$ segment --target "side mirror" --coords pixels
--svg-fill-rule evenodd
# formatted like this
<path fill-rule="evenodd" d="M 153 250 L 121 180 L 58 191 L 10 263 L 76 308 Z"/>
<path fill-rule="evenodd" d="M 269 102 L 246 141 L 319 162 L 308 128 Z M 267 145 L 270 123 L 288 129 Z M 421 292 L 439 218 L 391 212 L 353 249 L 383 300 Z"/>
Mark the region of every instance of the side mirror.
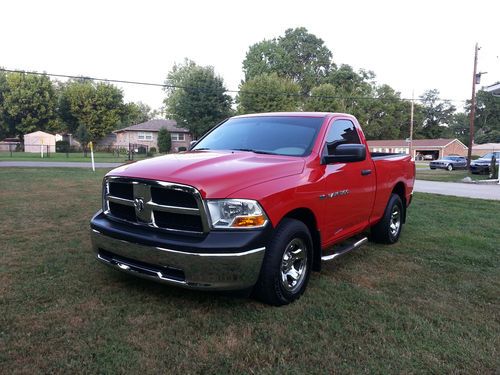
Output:
<path fill-rule="evenodd" d="M 196 140 L 192 140 L 194 141 L 191 141 L 189 145 L 189 149 L 188 149 L 189 151 L 193 149 L 192 148 L 196 145 L 198 141 Z"/>
<path fill-rule="evenodd" d="M 322 164 L 330 164 L 336 162 L 344 162 L 342 163 L 351 162 L 355 162 L 362 161 L 366 159 L 366 149 L 365 145 L 361 144 L 339 144 L 335 149 L 333 153 L 329 155 L 325 155 L 322 160 Z"/>

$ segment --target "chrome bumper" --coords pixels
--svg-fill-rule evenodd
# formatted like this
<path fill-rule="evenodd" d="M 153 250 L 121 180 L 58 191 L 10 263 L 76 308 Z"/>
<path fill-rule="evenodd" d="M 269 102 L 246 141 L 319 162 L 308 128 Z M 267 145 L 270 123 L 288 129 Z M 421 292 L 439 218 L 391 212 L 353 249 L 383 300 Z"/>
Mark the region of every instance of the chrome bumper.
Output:
<path fill-rule="evenodd" d="M 91 237 L 93 250 L 98 260 L 118 270 L 144 278 L 164 283 L 193 289 L 208 290 L 239 290 L 253 286 L 257 281 L 265 251 L 264 247 L 238 253 L 207 253 L 185 252 L 164 248 L 143 245 L 117 239 L 104 235 L 95 229 L 91 229 Z"/>

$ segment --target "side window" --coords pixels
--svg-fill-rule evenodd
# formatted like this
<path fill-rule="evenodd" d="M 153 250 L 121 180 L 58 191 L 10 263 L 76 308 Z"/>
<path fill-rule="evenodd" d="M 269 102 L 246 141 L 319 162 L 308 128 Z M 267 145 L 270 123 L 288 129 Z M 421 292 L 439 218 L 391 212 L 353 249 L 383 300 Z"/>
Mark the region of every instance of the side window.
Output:
<path fill-rule="evenodd" d="M 328 152 L 328 154 L 332 154 L 337 146 L 341 144 L 359 144 L 361 143 L 356 129 L 353 123 L 350 120 L 340 119 L 337 120 L 331 125 L 326 138 L 326 145 L 325 152 Z"/>

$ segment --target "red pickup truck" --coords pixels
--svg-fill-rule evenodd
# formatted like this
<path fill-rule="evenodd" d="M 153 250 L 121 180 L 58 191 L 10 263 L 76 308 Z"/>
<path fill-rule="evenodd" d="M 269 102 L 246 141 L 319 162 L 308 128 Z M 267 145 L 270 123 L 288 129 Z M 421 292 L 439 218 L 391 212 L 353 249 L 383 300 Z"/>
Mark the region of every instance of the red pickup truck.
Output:
<path fill-rule="evenodd" d="M 215 127 L 198 141 L 189 152 L 167 155 L 122 166 L 109 172 L 103 181 L 102 208 L 91 220 L 91 234 L 93 249 L 98 259 L 109 266 L 145 278 L 189 288 L 211 290 L 252 290 L 256 297 L 269 304 L 282 305 L 296 300 L 305 291 L 311 271 L 320 271 L 322 261 L 331 260 L 360 246 L 370 237 L 376 241 L 391 244 L 398 240 L 412 196 L 416 166 L 409 155 L 370 153 L 361 128 L 354 116 L 338 113 L 268 113 L 233 117 Z"/>

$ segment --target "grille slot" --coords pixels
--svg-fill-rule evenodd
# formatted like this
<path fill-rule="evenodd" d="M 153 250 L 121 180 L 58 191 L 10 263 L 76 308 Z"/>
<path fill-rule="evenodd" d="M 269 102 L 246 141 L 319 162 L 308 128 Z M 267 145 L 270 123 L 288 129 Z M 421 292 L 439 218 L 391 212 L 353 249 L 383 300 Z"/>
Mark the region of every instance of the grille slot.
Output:
<path fill-rule="evenodd" d="M 120 219 L 130 221 L 136 222 L 136 216 L 134 207 L 120 204 L 112 202 L 109 202 L 109 210 L 113 216 Z"/>
<path fill-rule="evenodd" d="M 177 190 L 160 188 L 158 187 L 151 187 L 151 196 L 153 202 L 161 205 L 174 206 L 192 208 L 198 208 L 197 203 L 195 199 L 192 194 Z"/>
<path fill-rule="evenodd" d="M 109 194 L 116 197 L 132 200 L 134 199 L 133 192 L 133 184 L 114 182 L 110 182 L 109 185 Z"/>
<path fill-rule="evenodd" d="M 203 230 L 201 219 L 199 216 L 178 214 L 158 211 L 154 211 L 155 222 L 158 227 L 169 228 L 176 230 L 186 230 L 198 232 L 202 232 Z"/>
<path fill-rule="evenodd" d="M 201 196 L 199 192 L 193 187 L 178 184 L 145 180 L 140 180 L 117 177 L 107 177 L 104 182 L 104 205 L 103 210 L 105 214 L 114 219 L 161 230 L 193 234 L 202 234 L 208 232 L 208 224 Z"/>

